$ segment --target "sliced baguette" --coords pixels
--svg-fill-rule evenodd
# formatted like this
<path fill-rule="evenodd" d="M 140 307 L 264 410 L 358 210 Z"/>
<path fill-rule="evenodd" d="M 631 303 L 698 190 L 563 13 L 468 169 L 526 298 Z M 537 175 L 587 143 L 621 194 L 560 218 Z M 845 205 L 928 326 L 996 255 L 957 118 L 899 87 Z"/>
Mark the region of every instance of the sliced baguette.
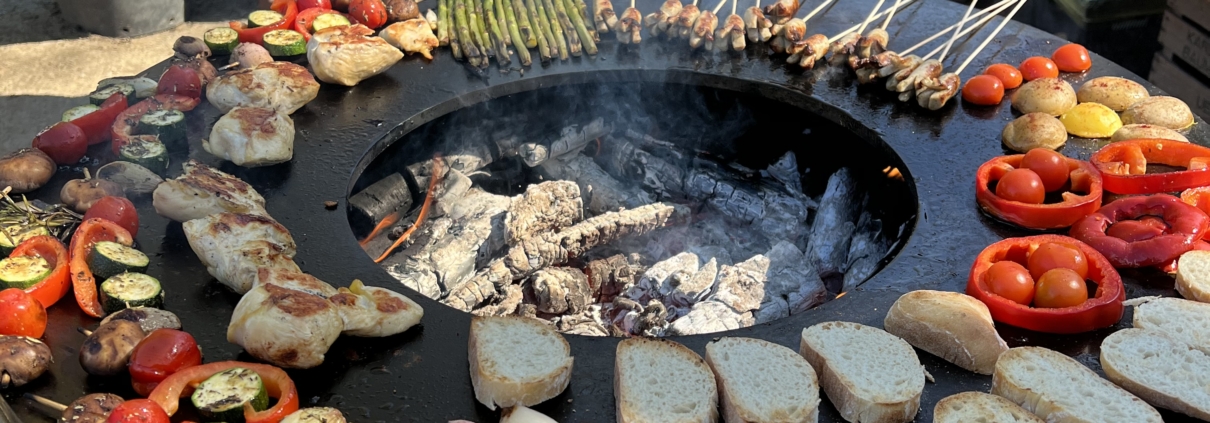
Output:
<path fill-rule="evenodd" d="M 1019 405 L 1049 423 L 1099 423 L 1106 422 L 1161 423 L 1162 419 L 1158 412 L 1144 401 L 1104 379 L 1074 359 L 1060 353 L 1040 347 L 1020 347 L 1011 349 L 1000 356 L 993 374 L 991 393 L 1001 396 Z"/>
<path fill-rule="evenodd" d="M 818 421 L 819 387 L 815 371 L 801 356 L 791 349 L 759 339 L 725 337 L 706 345 L 706 361 L 715 374 L 723 411 L 723 421 L 731 423 L 814 423 Z"/>
<path fill-rule="evenodd" d="M 1184 298 L 1204 303 L 1210 303 L 1210 251 L 1192 250 L 1181 255 L 1177 263 L 1176 289 Z"/>
<path fill-rule="evenodd" d="M 1045 423 L 1041 419 L 1014 403 L 1002 397 L 985 393 L 972 391 L 955 394 L 942 399 L 934 406 L 933 423 Z"/>
<path fill-rule="evenodd" d="M 1005 341 L 999 337 L 987 306 L 976 298 L 961 293 L 926 290 L 918 290 L 902 295 L 891 307 L 884 321 L 884 330 L 903 339 L 912 345 L 958 366 L 976 373 L 988 375 L 992 374 L 997 357 L 1009 348 Z"/>
<path fill-rule="evenodd" d="M 918 408 L 925 381 L 925 371 L 912 347 L 905 341 L 880 329 L 849 322 L 825 322 L 804 329 L 801 336 L 800 353 L 812 366 L 819 376 L 823 390 L 845 420 L 856 423 L 899 423 L 913 420 Z"/>
<path fill-rule="evenodd" d="M 1108 379 L 1153 405 L 1175 411 L 1203 420 L 1210 420 L 1210 356 L 1195 348 L 1162 332 L 1133 328 L 1128 328 L 1111 334 L 1102 342 L 1100 361 Z"/>
<path fill-rule="evenodd" d="M 1176 298 L 1158 298 L 1136 306 L 1133 315 L 1133 326 L 1137 328 L 1161 331 L 1174 338 L 1210 354 L 1210 304 Z"/>
<path fill-rule="evenodd" d="M 714 374 L 699 355 L 680 344 L 668 340 L 641 338 L 629 338 L 620 342 L 616 350 L 614 388 L 617 417 L 618 423 L 712 423 L 718 421 L 717 394 Z"/>
<path fill-rule="evenodd" d="M 471 323 L 469 347 L 469 363 L 472 383 L 477 400 L 493 410 L 497 407 L 532 406 L 559 395 L 569 384 L 573 362 L 569 345 L 563 337 L 552 328 L 537 320 L 527 317 L 510 316 L 506 317 L 474 317 Z"/>

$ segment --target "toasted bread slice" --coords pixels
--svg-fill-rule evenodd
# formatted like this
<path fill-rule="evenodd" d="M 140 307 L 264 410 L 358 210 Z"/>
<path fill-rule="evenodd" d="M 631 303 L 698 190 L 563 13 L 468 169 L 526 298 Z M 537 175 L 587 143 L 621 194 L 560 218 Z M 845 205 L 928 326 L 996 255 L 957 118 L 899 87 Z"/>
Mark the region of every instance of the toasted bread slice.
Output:
<path fill-rule="evenodd" d="M 997 357 L 1009 348 L 1004 340 L 998 336 L 990 312 L 984 303 L 975 298 L 961 293 L 926 290 L 917 290 L 903 295 L 892 305 L 884 321 L 884 327 L 886 331 L 905 340 L 912 345 L 972 372 L 988 375 L 992 374 Z"/>
<path fill-rule="evenodd" d="M 1210 354 L 1210 304 L 1176 298 L 1158 298 L 1136 306 L 1133 315 L 1133 325 L 1137 328 L 1161 331 L 1174 338 Z"/>
<path fill-rule="evenodd" d="M 1144 401 L 1104 379 L 1074 359 L 1060 353 L 1040 347 L 1020 347 L 1011 349 L 1000 356 L 993 374 L 991 393 L 1001 396 L 1021 406 L 1049 423 L 1089 423 L 1110 422 L 1161 423 L 1162 419 L 1158 412 Z"/>
<path fill-rule="evenodd" d="M 1181 254 L 1177 264 L 1176 289 L 1184 298 L 1204 303 L 1210 303 L 1210 251 L 1194 250 Z"/>
<path fill-rule="evenodd" d="M 1153 405 L 1175 411 L 1203 420 L 1210 420 L 1210 356 L 1195 348 L 1160 331 L 1131 328 L 1117 331 L 1102 341 L 1100 361 L 1108 379 Z"/>
<path fill-rule="evenodd" d="M 569 384 L 573 362 L 569 345 L 563 337 L 552 328 L 537 320 L 527 317 L 510 316 L 506 317 L 474 317 L 471 323 L 469 347 L 469 363 L 472 383 L 477 400 L 493 410 L 497 407 L 532 406 L 559 395 Z"/>
<path fill-rule="evenodd" d="M 618 344 L 615 361 L 614 391 L 618 423 L 712 423 L 718 421 L 717 400 L 718 396 L 713 372 L 698 354 L 678 343 L 662 339 L 628 338 Z"/>
<path fill-rule="evenodd" d="M 935 405 L 934 410 L 933 423 L 1044 423 L 1044 421 L 1018 405 L 1002 397 L 985 393 L 972 391 L 955 394 L 942 399 Z"/>
<path fill-rule="evenodd" d="M 814 423 L 818 421 L 819 387 L 815 371 L 801 356 L 789 348 L 759 339 L 725 337 L 706 345 L 706 362 L 714 372 L 720 394 L 724 422 L 763 423 Z"/>
<path fill-rule="evenodd" d="M 912 347 L 905 341 L 880 329 L 849 322 L 824 322 L 803 330 L 801 337 L 800 353 L 812 366 L 819 376 L 822 389 L 846 421 L 865 423 L 895 423 L 912 421 L 916 415 L 925 381 L 925 371 Z"/>

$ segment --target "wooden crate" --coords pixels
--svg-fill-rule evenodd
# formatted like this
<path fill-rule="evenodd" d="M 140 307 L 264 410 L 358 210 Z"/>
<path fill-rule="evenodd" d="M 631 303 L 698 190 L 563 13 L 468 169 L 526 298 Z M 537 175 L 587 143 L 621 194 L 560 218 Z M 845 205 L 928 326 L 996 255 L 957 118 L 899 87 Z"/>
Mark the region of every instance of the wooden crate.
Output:
<path fill-rule="evenodd" d="M 1187 103 L 1194 113 L 1205 119 L 1210 117 L 1210 88 L 1204 82 L 1204 76 L 1193 75 L 1188 71 L 1192 69 L 1183 69 L 1161 51 L 1156 54 L 1153 61 L 1149 79 L 1153 84 Z"/>
<path fill-rule="evenodd" d="M 1188 19 L 1194 23 L 1201 26 L 1202 30 L 1210 29 L 1210 0 L 1168 0 L 1167 4 L 1168 10 L 1178 17 L 1183 17 Z"/>
<path fill-rule="evenodd" d="M 1182 59 L 1204 75 L 1210 75 L 1210 35 L 1187 15 L 1182 15 L 1179 10 L 1171 9 L 1164 13 L 1159 37 L 1159 41 L 1164 50 Z M 1181 3 L 1187 1 L 1207 3 L 1206 14 L 1210 14 L 1210 1 L 1194 0 L 1175 0 L 1171 3 Z"/>

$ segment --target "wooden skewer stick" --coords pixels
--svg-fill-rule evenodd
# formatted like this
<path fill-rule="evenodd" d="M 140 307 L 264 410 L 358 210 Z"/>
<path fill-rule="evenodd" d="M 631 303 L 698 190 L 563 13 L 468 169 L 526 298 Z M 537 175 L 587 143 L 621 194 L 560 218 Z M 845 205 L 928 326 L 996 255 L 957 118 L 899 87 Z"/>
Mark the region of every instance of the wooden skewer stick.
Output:
<path fill-rule="evenodd" d="M 67 409 L 67 406 L 37 395 L 27 393 L 22 396 L 28 400 L 56 411 L 61 414 Z M 53 416 L 57 418 L 60 416 Z"/>
<path fill-rule="evenodd" d="M 964 36 L 973 31 L 977 31 L 985 24 L 992 19 L 997 16 L 999 12 L 1006 10 L 1014 4 L 1016 0 L 1010 0 L 1011 2 L 998 7 L 993 13 L 986 14 L 974 24 L 966 27 L 958 34 L 958 38 Z M 942 45 L 929 52 L 926 58 L 935 55 L 943 49 L 944 45 Z"/>
<path fill-rule="evenodd" d="M 862 24 L 857 24 L 845 30 L 830 38 L 828 41 L 830 43 L 835 41 L 854 31 L 858 30 Z M 889 13 L 893 10 L 896 10 L 897 8 L 893 7 L 881 12 L 874 16 L 874 19 L 877 19 Z M 905 0 L 898 8 L 906 7 L 905 6 L 910 3 L 916 0 Z"/>
<path fill-rule="evenodd" d="M 968 19 L 978 0 L 972 0 L 959 24 L 952 37 L 946 42 L 938 60 L 943 62 L 957 37 L 958 39 L 962 28 L 962 24 Z"/>
<path fill-rule="evenodd" d="M 91 336 L 93 332 L 82 327 L 77 327 L 77 331 L 86 336 Z"/>
<path fill-rule="evenodd" d="M 713 14 L 717 15 L 719 11 L 727 2 L 727 0 L 720 0 L 720 1 L 712 11 Z"/>
<path fill-rule="evenodd" d="M 1027 1 L 1028 0 L 1020 0 L 1009 13 L 992 32 L 967 58 L 958 68 L 954 73 L 959 75 L 966 68 L 981 51 L 984 48 L 989 44 L 991 40 L 995 38 L 1002 29 L 1012 18 Z"/>
<path fill-rule="evenodd" d="M 892 7 L 890 11 L 886 16 L 883 22 L 879 28 L 885 31 L 892 19 L 896 11 L 899 7 L 901 3 L 909 0 L 896 0 L 896 3 Z"/>
<path fill-rule="evenodd" d="M 803 19 L 804 22 L 809 20 L 817 14 L 819 13 L 834 0 L 826 0 L 819 5 L 806 15 Z M 758 1 L 758 7 L 759 5 L 759 0 Z"/>
<path fill-rule="evenodd" d="M 630 8 L 635 8 L 636 1 L 635 0 L 631 0 L 630 3 Z"/>
<path fill-rule="evenodd" d="M 233 62 L 229 64 L 218 68 L 216 69 L 222 71 L 237 67 L 240 65 L 240 62 Z"/>
<path fill-rule="evenodd" d="M 861 24 L 857 31 L 859 35 L 864 33 L 866 28 L 870 22 L 874 20 L 876 13 L 881 7 L 886 0 L 879 0 L 871 11 L 867 17 Z M 891 10 L 895 9 L 892 6 Z"/>
<path fill-rule="evenodd" d="M 981 17 L 985 17 L 985 19 L 991 19 L 984 16 L 986 15 L 999 13 L 1017 0 L 1003 0 L 972 15 L 970 19 L 975 19 Z M 899 55 L 906 56 L 911 52 L 944 35 L 960 24 L 954 24 L 944 29 L 921 41 L 917 44 L 900 52 Z"/>
<path fill-rule="evenodd" d="M 731 11 L 730 15 L 735 15 L 736 13 L 737 8 L 738 0 L 733 0 L 732 3 Z M 633 4 L 635 0 L 631 0 Z"/>
<path fill-rule="evenodd" d="M 0 388 L 7 388 L 11 382 L 11 378 L 9 374 L 6 373 L 1 376 L 0 377 Z"/>

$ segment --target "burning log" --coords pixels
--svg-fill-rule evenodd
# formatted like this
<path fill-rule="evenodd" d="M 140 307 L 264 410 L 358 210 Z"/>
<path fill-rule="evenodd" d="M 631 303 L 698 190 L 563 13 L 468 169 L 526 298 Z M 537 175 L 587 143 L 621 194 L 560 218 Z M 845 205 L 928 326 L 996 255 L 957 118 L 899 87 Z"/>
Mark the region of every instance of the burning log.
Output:
<path fill-rule="evenodd" d="M 600 310 L 591 310 L 573 315 L 567 315 L 559 317 L 555 322 L 556 329 L 567 334 L 571 334 L 589 336 L 609 336 L 611 332 L 594 316 L 599 316 Z M 598 309 L 601 306 L 592 306 L 589 308 Z"/>
<path fill-rule="evenodd" d="M 715 163 L 698 159 L 688 173 L 684 184 L 686 193 L 689 197 L 702 200 L 717 210 L 728 216 L 746 223 L 754 223 L 761 232 L 772 239 L 797 239 L 803 232 L 802 224 L 806 221 L 810 200 L 800 191 L 794 192 L 760 181 L 753 183 L 740 180 Z"/>
<path fill-rule="evenodd" d="M 608 302 L 631 286 L 635 284 L 641 273 L 638 255 L 634 254 L 627 256 L 620 254 L 616 254 L 607 258 L 590 261 L 586 267 L 590 285 L 596 298 L 601 302 Z"/>
<path fill-rule="evenodd" d="M 374 183 L 349 198 L 349 204 L 352 212 L 350 216 L 350 224 L 358 231 L 368 230 L 397 211 L 410 209 L 413 203 L 411 193 L 406 180 L 398 173 L 393 173 L 385 178 Z"/>
<path fill-rule="evenodd" d="M 524 299 L 524 291 L 521 285 L 507 285 L 502 290 L 502 295 L 498 296 L 499 301 L 495 304 L 487 305 L 471 312 L 478 316 L 506 316 L 516 314 Z"/>
<path fill-rule="evenodd" d="M 770 260 L 763 255 L 756 255 L 749 259 L 733 266 L 724 265 L 720 268 L 716 283 L 716 291 L 712 298 L 730 307 L 739 313 L 744 313 L 757 310 L 765 296 L 766 275 L 770 266 Z"/>
<path fill-rule="evenodd" d="M 635 285 L 626 290 L 623 295 L 640 303 L 653 299 L 665 298 L 675 290 L 684 281 L 688 281 L 699 269 L 699 257 L 691 252 L 683 252 L 656 263 L 646 270 Z"/>
<path fill-rule="evenodd" d="M 684 196 L 683 182 L 685 178 L 683 169 L 640 148 L 634 144 L 624 139 L 606 137 L 602 143 L 600 153 L 595 160 L 607 172 L 624 180 L 637 181 L 646 190 L 660 200 Z"/>
<path fill-rule="evenodd" d="M 858 216 L 857 189 L 856 182 L 848 168 L 842 168 L 830 176 L 814 221 L 810 229 L 810 240 L 806 256 L 823 279 L 842 275 L 845 269 L 847 256 Z"/>
<path fill-rule="evenodd" d="M 536 301 L 537 308 L 539 312 L 551 314 L 577 314 L 583 312 L 593 301 L 587 275 L 578 269 L 561 267 L 550 267 L 536 272 L 530 281 Z"/>
<path fill-rule="evenodd" d="M 576 181 L 585 200 L 586 209 L 592 214 L 600 214 L 621 209 L 637 207 L 654 201 L 646 192 L 636 188 L 628 187 L 612 177 L 593 161 L 591 157 L 579 154 L 574 154 L 565 160 L 550 160 L 541 165 L 541 170 L 551 179 Z"/>
<path fill-rule="evenodd" d="M 864 212 L 857 222 L 855 232 L 851 241 L 847 257 L 847 269 L 843 280 L 842 293 L 851 290 L 867 280 L 873 273 L 890 248 L 890 241 L 883 233 L 883 222 Z"/>
<path fill-rule="evenodd" d="M 504 219 L 504 226 L 507 231 L 507 242 L 512 245 L 546 231 L 571 226 L 583 219 L 583 205 L 580 191 L 577 185 L 569 181 L 552 181 L 528 186 L 525 193 L 514 198 Z"/>
<path fill-rule="evenodd" d="M 804 311 L 824 301 L 826 292 L 823 282 L 805 258 L 804 253 L 792 244 L 784 241 L 774 246 L 765 255 L 771 262 L 766 274 L 765 295 L 759 309 L 755 314 L 756 323 L 762 323 Z"/>
<path fill-rule="evenodd" d="M 751 313 L 739 313 L 727 305 L 717 301 L 708 300 L 697 303 L 688 314 L 673 321 L 665 332 L 666 335 L 682 336 L 731 330 L 754 325 L 754 319 Z"/>
<path fill-rule="evenodd" d="M 597 118 L 582 126 L 572 125 L 564 127 L 557 138 L 544 142 L 532 142 L 520 144 L 518 152 L 524 163 L 530 167 L 536 167 L 551 159 L 555 159 L 577 153 L 590 143 L 599 138 L 607 135 L 613 130 L 611 125 L 607 125 L 602 118 Z"/>

